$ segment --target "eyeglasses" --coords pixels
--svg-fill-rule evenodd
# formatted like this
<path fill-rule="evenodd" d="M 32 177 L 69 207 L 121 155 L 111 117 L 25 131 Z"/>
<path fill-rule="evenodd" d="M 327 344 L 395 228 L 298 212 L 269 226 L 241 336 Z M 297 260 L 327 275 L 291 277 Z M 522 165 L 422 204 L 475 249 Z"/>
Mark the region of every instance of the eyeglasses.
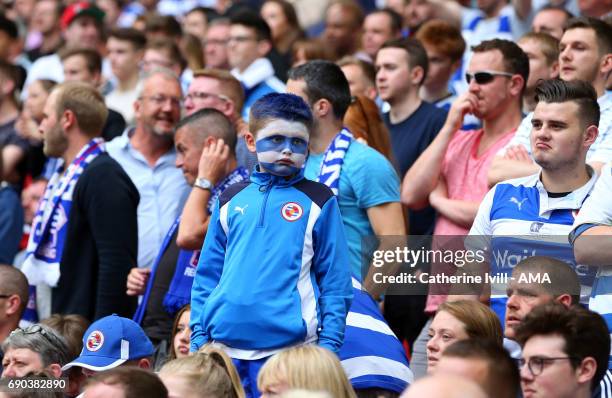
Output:
<path fill-rule="evenodd" d="M 575 357 L 568 356 L 566 357 L 531 357 L 527 361 L 523 358 L 518 359 L 519 368 L 523 368 L 527 364 L 529 370 L 534 377 L 540 375 L 543 371 L 545 365 L 557 360 L 574 360 Z"/>
<path fill-rule="evenodd" d="M 511 77 L 515 75 L 507 72 L 489 71 L 480 71 L 473 73 L 466 73 L 465 75 L 467 83 L 470 84 L 473 78 L 477 84 L 482 85 L 487 84 L 494 80 L 495 76 L 500 76 Z"/>
<path fill-rule="evenodd" d="M 215 39 L 211 39 L 209 40 L 203 40 L 203 45 L 205 46 L 210 45 L 225 46 L 230 41 L 228 40 Z"/>
<path fill-rule="evenodd" d="M 185 100 L 189 99 L 193 101 L 197 100 L 204 101 L 210 98 L 217 98 L 224 101 L 230 101 L 230 100 L 227 96 L 218 94 L 210 93 L 199 91 L 195 91 L 190 93 L 189 93 L 185 96 Z"/>
<path fill-rule="evenodd" d="M 0 297 L 0 299 L 5 299 L 11 297 L 11 295 L 9 295 L 1 294 Z"/>
<path fill-rule="evenodd" d="M 242 43 L 250 41 L 258 41 L 258 39 L 254 37 L 248 36 L 235 36 L 233 37 L 229 37 L 228 39 L 228 43 L 233 42 Z"/>
<path fill-rule="evenodd" d="M 156 95 L 152 96 L 144 97 L 139 97 L 140 100 L 148 100 L 159 106 L 163 105 L 167 102 L 170 101 L 171 105 L 180 107 L 182 104 L 182 99 L 176 97 L 172 97 L 161 95 Z"/>

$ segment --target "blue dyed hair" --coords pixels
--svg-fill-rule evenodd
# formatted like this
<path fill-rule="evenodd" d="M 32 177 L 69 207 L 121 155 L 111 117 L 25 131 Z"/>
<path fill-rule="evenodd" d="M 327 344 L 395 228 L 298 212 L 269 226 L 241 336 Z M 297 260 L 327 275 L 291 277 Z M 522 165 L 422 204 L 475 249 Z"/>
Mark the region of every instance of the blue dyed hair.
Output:
<path fill-rule="evenodd" d="M 249 130 L 254 135 L 271 120 L 276 119 L 298 122 L 304 124 L 310 132 L 313 125 L 313 117 L 309 106 L 302 98 L 294 94 L 280 93 L 270 93 L 257 100 L 252 106 L 250 110 L 249 123 Z"/>

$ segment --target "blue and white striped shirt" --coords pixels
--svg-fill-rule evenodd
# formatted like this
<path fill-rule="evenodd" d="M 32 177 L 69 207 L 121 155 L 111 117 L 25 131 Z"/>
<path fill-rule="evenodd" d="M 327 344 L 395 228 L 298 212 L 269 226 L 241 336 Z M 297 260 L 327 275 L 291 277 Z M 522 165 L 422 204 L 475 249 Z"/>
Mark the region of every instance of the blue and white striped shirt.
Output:
<path fill-rule="evenodd" d="M 581 297 L 587 302 L 595 272 L 591 267 L 576 265 L 572 248 L 568 241 L 568 235 L 572 228 L 576 214 L 594 187 L 597 177 L 593 171 L 591 178 L 585 185 L 563 197 L 551 198 L 541 182 L 540 173 L 531 176 L 509 180 L 498 184 L 487 193 L 480 206 L 473 225 L 469 233 L 472 239 L 468 240 L 470 247 L 491 248 L 486 249 L 493 274 L 511 274 L 513 268 L 524 258 L 539 255 L 554 257 L 570 264 L 577 272 L 582 286 Z M 505 284 L 492 285 L 491 306 L 503 323 L 507 298 Z"/>
<path fill-rule="evenodd" d="M 342 365 L 354 389 L 376 388 L 394 391 L 400 393 L 413 381 L 413 375 L 408 366 L 408 362 L 402 345 L 387 324 L 374 300 L 362 290 L 361 284 L 353 277 L 353 300 L 347 317 L 344 341 L 339 353 Z"/>

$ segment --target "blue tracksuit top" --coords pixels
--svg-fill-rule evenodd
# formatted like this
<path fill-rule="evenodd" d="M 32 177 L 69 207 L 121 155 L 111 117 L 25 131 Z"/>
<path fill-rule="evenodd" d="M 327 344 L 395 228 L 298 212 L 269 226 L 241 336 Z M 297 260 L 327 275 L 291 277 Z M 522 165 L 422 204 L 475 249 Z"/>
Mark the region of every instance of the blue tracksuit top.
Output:
<path fill-rule="evenodd" d="M 219 342 L 231 348 L 257 351 L 272 350 L 302 343 L 316 343 L 335 352 L 339 351 L 343 341 L 346 318 L 352 300 L 352 289 L 347 245 L 340 213 L 336 198 L 327 186 L 303 178 L 303 171 L 288 180 L 256 169 L 251 176 L 250 180 L 232 185 L 223 192 L 213 211 L 197 268 L 191 295 L 191 349 L 196 350 L 209 341 Z"/>

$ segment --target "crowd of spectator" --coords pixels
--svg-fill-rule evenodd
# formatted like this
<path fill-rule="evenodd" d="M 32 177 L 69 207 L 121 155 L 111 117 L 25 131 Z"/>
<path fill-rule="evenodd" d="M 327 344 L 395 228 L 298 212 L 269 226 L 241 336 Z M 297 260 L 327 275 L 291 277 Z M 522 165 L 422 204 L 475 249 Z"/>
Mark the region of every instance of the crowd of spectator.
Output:
<path fill-rule="evenodd" d="M 433 398 L 474 397 L 608 398 L 612 390 L 612 0 L 11 0 L 0 3 L 0 379 L 35 378 L 66 381 L 60 391 L 16 391 L 0 381 L 0 397 L 188 397 Z M 432 258 L 409 265 L 395 260 L 380 268 L 373 255 L 411 245 L 417 237 L 422 251 L 444 253 L 460 249 L 484 254 L 482 260 L 461 263 Z M 424 283 L 434 274 L 470 279 L 485 275 L 485 283 Z M 419 280 L 408 289 L 392 286 L 399 277 Z"/>

